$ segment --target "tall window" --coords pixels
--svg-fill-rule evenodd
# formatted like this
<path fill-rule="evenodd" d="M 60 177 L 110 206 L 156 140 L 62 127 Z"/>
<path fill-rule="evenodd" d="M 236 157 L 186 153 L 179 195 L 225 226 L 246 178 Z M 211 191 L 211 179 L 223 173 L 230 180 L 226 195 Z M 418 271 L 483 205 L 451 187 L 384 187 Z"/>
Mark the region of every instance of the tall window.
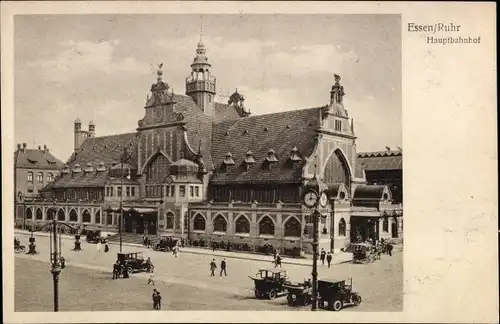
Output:
<path fill-rule="evenodd" d="M 262 234 L 267 235 L 274 235 L 275 230 L 274 225 L 274 224 L 271 218 L 267 216 L 264 216 L 262 220 L 260 221 L 259 226 L 259 234 L 262 235 Z"/>
<path fill-rule="evenodd" d="M 199 186 L 196 186 L 195 189 L 195 195 L 196 197 L 200 197 L 199 192 Z"/>
<path fill-rule="evenodd" d="M 291 217 L 286 221 L 285 226 L 285 230 L 284 232 L 285 236 L 296 237 L 300 237 L 301 235 L 301 225 L 299 221 L 294 217 Z"/>
<path fill-rule="evenodd" d="M 338 225 L 338 235 L 341 236 L 346 236 L 346 223 L 344 219 L 345 218 L 341 218 Z"/>
<path fill-rule="evenodd" d="M 193 222 L 194 231 L 195 230 L 205 231 L 206 225 L 206 224 L 205 220 L 203 216 L 199 214 L 197 214 L 194 219 Z"/>
<path fill-rule="evenodd" d="M 42 220 L 43 218 L 43 214 L 41 209 L 37 209 L 36 212 L 36 220 Z"/>
<path fill-rule="evenodd" d="M 28 174 L 28 182 L 33 182 L 33 172 L 29 171 Z"/>
<path fill-rule="evenodd" d="M 335 131 L 342 131 L 342 121 L 340 120 L 335 120 Z"/>
<path fill-rule="evenodd" d="M 29 207 L 26 211 L 26 219 L 31 219 L 32 217 L 32 211 Z"/>
<path fill-rule="evenodd" d="M 190 186 L 190 197 L 194 197 L 194 186 Z"/>
<path fill-rule="evenodd" d="M 78 217 L 77 213 L 73 208 L 70 212 L 69 219 L 70 222 L 76 222 L 78 221 Z"/>
<path fill-rule="evenodd" d="M 52 182 L 54 179 L 54 174 L 50 172 L 49 171 L 47 178 L 47 180 L 48 182 Z"/>
<path fill-rule="evenodd" d="M 186 192 L 186 188 L 183 184 L 182 186 L 179 186 L 180 192 L 180 197 L 185 197 Z"/>
<path fill-rule="evenodd" d="M 174 217 L 175 217 L 173 213 L 169 212 L 168 212 L 166 216 L 166 229 L 174 229 Z"/>
<path fill-rule="evenodd" d="M 118 187 L 117 188 L 117 196 L 120 197 L 122 196 L 122 187 L 120 186 Z"/>
<path fill-rule="evenodd" d="M 42 183 L 43 181 L 43 174 L 42 172 L 38 172 L 37 175 L 37 182 Z"/>
<path fill-rule="evenodd" d="M 221 232 L 227 232 L 227 223 L 225 219 L 222 215 L 218 215 L 214 218 L 213 223 L 214 227 L 214 231 Z"/>
<path fill-rule="evenodd" d="M 235 223 L 235 232 L 238 233 L 249 233 L 250 231 L 250 223 L 246 217 L 242 215 L 243 216 L 238 217 Z"/>
<path fill-rule="evenodd" d="M 135 187 L 131 187 L 131 196 L 135 197 Z"/>
<path fill-rule="evenodd" d="M 59 209 L 59 211 L 57 213 L 57 220 L 60 221 L 65 221 L 65 213 L 63 209 Z M 74 210 L 72 211 L 75 212 L 76 215 L 76 212 Z"/>
<path fill-rule="evenodd" d="M 106 225 L 113 225 L 113 216 L 112 212 L 107 212 L 106 217 Z"/>
<path fill-rule="evenodd" d="M 89 211 L 88 210 L 84 210 L 83 214 L 82 215 L 82 222 L 85 223 L 90 223 L 91 221 L 91 216 Z"/>
<path fill-rule="evenodd" d="M 95 215 L 95 222 L 96 224 L 100 224 L 101 223 L 100 210 L 98 210 Z"/>
<path fill-rule="evenodd" d="M 389 224 L 388 218 L 386 216 L 383 221 L 383 230 L 384 232 L 388 232 Z"/>
<path fill-rule="evenodd" d="M 128 185 L 126 188 L 126 196 L 129 197 L 130 197 L 130 188 Z"/>

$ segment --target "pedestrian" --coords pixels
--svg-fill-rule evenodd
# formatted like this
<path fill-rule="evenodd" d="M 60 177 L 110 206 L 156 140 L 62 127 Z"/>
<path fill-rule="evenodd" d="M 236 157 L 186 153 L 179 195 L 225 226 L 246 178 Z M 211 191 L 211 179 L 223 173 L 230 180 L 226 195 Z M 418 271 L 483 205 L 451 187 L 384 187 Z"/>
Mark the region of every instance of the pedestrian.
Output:
<path fill-rule="evenodd" d="M 147 244 L 147 239 L 146 235 L 143 235 L 143 246 L 146 246 Z"/>
<path fill-rule="evenodd" d="M 328 268 L 330 268 L 332 260 L 332 256 L 330 252 L 328 252 L 326 258 L 328 266 Z"/>
<path fill-rule="evenodd" d="M 280 257 L 279 252 L 276 256 L 275 265 L 275 269 L 279 264 L 280 268 L 282 267 L 281 260 L 281 255 Z"/>
<path fill-rule="evenodd" d="M 210 264 L 210 266 L 211 276 L 215 276 L 214 272 L 217 267 L 215 261 L 215 260 L 214 258 Z"/>
<path fill-rule="evenodd" d="M 101 244 L 100 239 L 97 243 L 97 252 L 100 252 L 101 248 Z"/>
<path fill-rule="evenodd" d="M 387 249 L 389 256 L 392 256 L 393 245 L 391 243 L 387 243 Z"/>
<path fill-rule="evenodd" d="M 128 274 L 129 269 L 129 265 L 127 261 L 125 261 L 123 269 L 123 278 L 129 278 L 129 272 Z"/>
<path fill-rule="evenodd" d="M 215 246 L 215 242 L 213 241 L 212 241 L 212 249 L 214 253 L 216 248 Z"/>
<path fill-rule="evenodd" d="M 277 250 L 275 249 L 273 249 L 273 259 L 276 260 L 277 252 Z"/>
<path fill-rule="evenodd" d="M 65 261 L 64 257 L 61 256 L 60 260 L 61 268 L 62 269 L 66 268 L 65 267 Z"/>
<path fill-rule="evenodd" d="M 148 235 L 147 237 L 146 235 L 146 244 L 149 249 L 151 246 L 151 240 Z"/>
<path fill-rule="evenodd" d="M 161 295 L 159 291 L 157 291 L 156 300 L 157 298 L 157 310 L 161 310 L 161 299 L 162 299 Z"/>
<path fill-rule="evenodd" d="M 113 266 L 113 279 L 118 279 L 120 275 L 120 265 L 118 259 Z"/>
<path fill-rule="evenodd" d="M 150 275 L 148 279 L 148 285 L 150 284 L 155 285 L 155 279 L 154 281 L 155 275 L 154 271 L 152 271 L 151 270 Z"/>
<path fill-rule="evenodd" d="M 320 259 L 322 263 L 322 265 L 324 265 L 326 254 L 325 250 L 323 248 L 320 254 Z"/>
<path fill-rule="evenodd" d="M 108 242 L 105 242 L 105 246 L 104 251 L 105 253 L 109 252 L 109 246 Z"/>
<path fill-rule="evenodd" d="M 221 267 L 220 276 L 222 276 L 223 271 L 226 277 L 227 276 L 226 267 L 226 259 L 224 258 L 221 262 Z"/>
<path fill-rule="evenodd" d="M 153 304 L 153 309 L 158 309 L 157 297 L 157 293 L 158 293 L 156 288 L 154 289 L 153 290 L 152 296 Z"/>

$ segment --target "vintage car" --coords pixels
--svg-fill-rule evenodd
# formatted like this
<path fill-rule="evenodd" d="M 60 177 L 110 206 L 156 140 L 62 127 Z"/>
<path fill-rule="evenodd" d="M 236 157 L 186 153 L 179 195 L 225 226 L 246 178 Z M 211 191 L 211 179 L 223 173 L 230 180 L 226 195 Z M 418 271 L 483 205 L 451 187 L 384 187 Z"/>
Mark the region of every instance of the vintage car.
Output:
<path fill-rule="evenodd" d="M 92 243 L 97 244 L 98 242 L 102 242 L 101 233 L 100 231 L 87 231 L 86 236 L 86 242 L 88 243 Z"/>
<path fill-rule="evenodd" d="M 308 280 L 304 280 L 304 282 L 285 284 L 284 287 L 288 290 L 287 303 L 290 306 L 305 306 L 311 304 L 312 290 L 312 284 L 310 279 Z"/>
<path fill-rule="evenodd" d="M 128 265 L 128 271 L 129 273 L 138 272 L 143 272 L 147 271 L 149 267 L 147 263 L 144 259 L 143 254 L 142 252 L 135 252 L 131 253 L 117 253 L 117 259 L 122 267 L 122 269 L 125 264 L 126 261 Z"/>
<path fill-rule="evenodd" d="M 286 284 L 290 284 L 286 275 L 286 270 L 282 269 L 259 269 L 254 277 L 249 277 L 254 281 L 255 287 L 254 289 L 255 293 L 255 297 L 259 299 L 266 297 L 271 300 L 279 296 L 283 295 L 287 293 L 287 289 L 285 287 Z"/>
<path fill-rule="evenodd" d="M 352 291 L 352 278 L 346 280 L 332 279 L 322 279 L 318 281 L 318 306 L 321 308 L 325 308 L 325 303 L 328 310 L 340 311 L 344 306 L 351 305 L 356 306 L 360 304 L 362 300 L 361 296 L 357 293 Z M 349 284 L 345 284 L 347 280 Z"/>
<path fill-rule="evenodd" d="M 354 243 L 356 244 L 352 244 L 353 258 L 353 263 L 369 263 L 374 261 L 375 259 L 375 255 L 373 252 L 373 247 L 371 244 L 367 243 Z"/>
<path fill-rule="evenodd" d="M 159 242 L 155 245 L 153 247 L 154 250 L 167 252 L 171 251 L 173 247 L 175 247 L 178 243 L 180 239 L 176 237 L 170 236 L 161 236 Z"/>

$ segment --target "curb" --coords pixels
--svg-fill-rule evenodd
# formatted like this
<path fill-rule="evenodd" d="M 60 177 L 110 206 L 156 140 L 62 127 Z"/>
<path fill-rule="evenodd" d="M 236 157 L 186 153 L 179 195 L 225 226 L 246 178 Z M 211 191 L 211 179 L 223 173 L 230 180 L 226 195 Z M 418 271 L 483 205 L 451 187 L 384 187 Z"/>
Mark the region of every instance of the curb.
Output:
<path fill-rule="evenodd" d="M 272 262 L 272 260 L 267 260 L 249 257 L 244 255 L 241 256 L 237 255 L 227 255 L 215 253 L 208 253 L 204 251 L 182 250 L 179 252 L 183 253 L 203 255 L 210 255 L 216 257 L 222 257 L 234 259 L 246 260 L 253 261 Z M 283 266 L 287 264 L 292 265 L 304 266 L 308 267 L 312 266 L 312 260 L 308 259 L 309 263 L 298 262 L 293 259 L 288 259 L 292 261 L 287 261 L 283 262 Z M 122 246 L 137 247 L 143 247 L 143 245 L 139 244 L 122 242 Z M 334 263 L 332 259 L 332 265 L 348 263 L 352 261 L 352 258 L 347 260 L 340 260 L 335 262 Z M 17 231 L 16 229 L 15 233 L 21 235 L 31 235 L 31 232 Z M 34 236 L 49 236 L 49 234 L 45 233 L 35 232 Z M 62 235 L 60 236 L 64 239 L 74 239 L 74 236 Z M 119 245 L 119 242 L 109 242 L 110 245 Z"/>

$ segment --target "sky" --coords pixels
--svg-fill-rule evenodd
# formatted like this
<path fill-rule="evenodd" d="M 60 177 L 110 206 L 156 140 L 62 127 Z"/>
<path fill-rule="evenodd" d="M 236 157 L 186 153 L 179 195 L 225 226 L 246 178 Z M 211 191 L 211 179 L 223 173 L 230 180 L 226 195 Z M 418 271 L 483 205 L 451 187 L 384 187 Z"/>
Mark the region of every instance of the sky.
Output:
<path fill-rule="evenodd" d="M 179 94 L 185 94 L 185 79 L 190 73 L 190 68 L 201 33 L 212 68 L 211 72 L 217 79 L 217 101 L 225 103 L 236 88 L 245 96 L 245 106 L 255 115 L 321 106 L 329 103 L 329 92 L 334 82 L 333 73 L 339 74 L 345 91 L 344 104 L 350 117 L 354 118 L 358 152 L 383 150 L 387 147 L 402 146 L 401 97 L 401 23 L 399 15 L 188 15 L 184 14 L 138 15 L 17 15 L 14 22 L 15 96 L 14 101 L 15 143 L 27 143 L 28 147 L 48 146 L 52 153 L 65 162 L 73 151 L 73 122 L 79 116 L 86 130 L 91 119 L 96 123 L 96 136 L 133 132 L 144 115 L 144 107 L 151 84 L 155 83 L 157 65 L 163 62 L 163 79 Z"/>

